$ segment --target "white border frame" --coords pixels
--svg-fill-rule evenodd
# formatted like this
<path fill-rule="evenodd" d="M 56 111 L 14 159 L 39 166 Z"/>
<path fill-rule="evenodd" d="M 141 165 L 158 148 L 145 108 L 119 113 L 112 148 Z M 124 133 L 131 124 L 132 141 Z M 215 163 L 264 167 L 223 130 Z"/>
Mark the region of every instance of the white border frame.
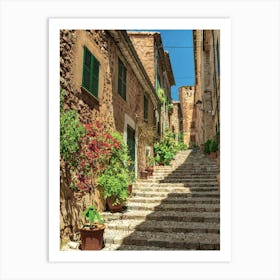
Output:
<path fill-rule="evenodd" d="M 159 262 L 227 262 L 231 261 L 231 150 L 231 41 L 231 20 L 228 18 L 212 19 L 200 19 L 170 18 L 166 19 L 160 18 L 153 19 L 149 18 L 116 18 L 109 20 L 108 18 L 82 19 L 62 19 L 50 18 L 49 23 L 49 141 L 49 197 L 58 199 L 55 204 L 53 200 L 49 200 L 49 261 L 54 262 L 110 262 L 114 261 L 139 262 L 143 261 L 147 262 L 151 262 L 155 261 Z M 59 228 L 59 155 L 59 94 L 60 90 L 59 73 L 59 29 L 163 29 L 220 29 L 221 33 L 220 51 L 221 79 L 220 87 L 221 97 L 221 205 L 221 243 L 221 250 L 217 251 L 149 251 L 148 254 L 144 251 L 60 251 Z"/>

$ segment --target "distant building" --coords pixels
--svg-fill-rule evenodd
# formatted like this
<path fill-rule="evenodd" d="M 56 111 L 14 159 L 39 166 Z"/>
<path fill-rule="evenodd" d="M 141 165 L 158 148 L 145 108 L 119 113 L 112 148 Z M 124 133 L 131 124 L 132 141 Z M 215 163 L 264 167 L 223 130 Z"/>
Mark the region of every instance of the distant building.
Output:
<path fill-rule="evenodd" d="M 189 147 L 194 146 L 192 145 L 197 144 L 197 129 L 196 112 L 194 104 L 195 104 L 195 87 L 193 86 L 183 86 L 179 88 L 179 97 L 181 106 L 182 114 L 182 120 L 183 118 L 182 125 L 183 139 L 185 144 Z"/>

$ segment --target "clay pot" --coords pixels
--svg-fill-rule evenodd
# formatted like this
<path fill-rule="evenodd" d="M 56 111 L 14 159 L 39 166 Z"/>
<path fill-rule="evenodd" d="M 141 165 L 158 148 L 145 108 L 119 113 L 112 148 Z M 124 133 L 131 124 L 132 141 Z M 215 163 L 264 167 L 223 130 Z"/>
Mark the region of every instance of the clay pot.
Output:
<path fill-rule="evenodd" d="M 209 156 L 211 159 L 216 159 L 217 157 L 217 153 L 215 152 L 211 152 Z"/>
<path fill-rule="evenodd" d="M 148 176 L 152 176 L 153 174 L 153 169 L 154 171 L 153 167 L 148 167 L 144 170 L 148 172 Z"/>
<path fill-rule="evenodd" d="M 108 207 L 111 212 L 122 212 L 123 208 L 123 206 L 120 202 L 120 204 L 117 204 L 113 205 L 114 199 L 111 197 L 110 197 L 106 199 Z"/>
<path fill-rule="evenodd" d="M 132 193 L 132 185 L 129 185 L 128 188 L 128 195 L 131 195 Z"/>
<path fill-rule="evenodd" d="M 84 250 L 100 250 L 102 249 L 104 245 L 103 237 L 105 226 L 106 225 L 100 224 L 95 224 L 95 228 L 85 227 L 81 229 L 80 228 L 81 238 L 81 249 Z"/>
<path fill-rule="evenodd" d="M 146 171 L 141 171 L 140 173 L 141 179 L 147 179 L 148 175 L 148 172 Z"/>

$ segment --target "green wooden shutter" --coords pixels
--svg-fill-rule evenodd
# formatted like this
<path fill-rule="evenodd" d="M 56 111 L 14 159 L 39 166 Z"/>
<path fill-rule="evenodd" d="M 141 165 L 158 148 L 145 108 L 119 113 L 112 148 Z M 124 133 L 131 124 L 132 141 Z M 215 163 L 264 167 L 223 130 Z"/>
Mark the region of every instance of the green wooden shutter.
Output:
<path fill-rule="evenodd" d="M 99 62 L 91 53 L 85 46 L 84 48 L 84 52 L 83 71 L 82 86 L 84 87 L 91 93 L 95 96 L 98 97 L 99 72 L 100 64 Z"/>
<path fill-rule="evenodd" d="M 90 91 L 90 87 L 91 65 L 91 54 L 85 46 L 84 49 L 84 54 L 83 71 L 83 75 L 82 84 L 86 89 Z"/>
<path fill-rule="evenodd" d="M 118 93 L 125 101 L 126 99 L 126 69 L 124 65 L 120 59 L 118 61 Z"/>
<path fill-rule="evenodd" d="M 92 75 L 91 79 L 92 83 L 92 92 L 97 98 L 98 96 L 98 92 L 99 76 L 99 70 L 100 64 L 96 58 L 94 56 L 93 58 Z"/>

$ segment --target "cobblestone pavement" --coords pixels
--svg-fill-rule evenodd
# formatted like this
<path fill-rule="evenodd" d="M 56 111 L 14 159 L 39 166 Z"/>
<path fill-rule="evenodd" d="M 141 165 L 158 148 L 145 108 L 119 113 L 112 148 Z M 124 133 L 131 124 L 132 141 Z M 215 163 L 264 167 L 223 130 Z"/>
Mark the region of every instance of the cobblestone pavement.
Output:
<path fill-rule="evenodd" d="M 215 163 L 204 155 L 198 152 L 194 152 L 187 150 L 178 153 L 170 166 L 156 166 L 153 175 L 147 179 L 137 181 L 133 186 L 133 190 L 132 194 L 128 200 L 124 211 L 120 213 L 103 212 L 102 215 L 106 223 L 106 227 L 104 236 L 105 246 L 103 250 L 220 250 L 220 194 L 218 188 L 217 176 L 219 173 L 219 169 Z"/>

